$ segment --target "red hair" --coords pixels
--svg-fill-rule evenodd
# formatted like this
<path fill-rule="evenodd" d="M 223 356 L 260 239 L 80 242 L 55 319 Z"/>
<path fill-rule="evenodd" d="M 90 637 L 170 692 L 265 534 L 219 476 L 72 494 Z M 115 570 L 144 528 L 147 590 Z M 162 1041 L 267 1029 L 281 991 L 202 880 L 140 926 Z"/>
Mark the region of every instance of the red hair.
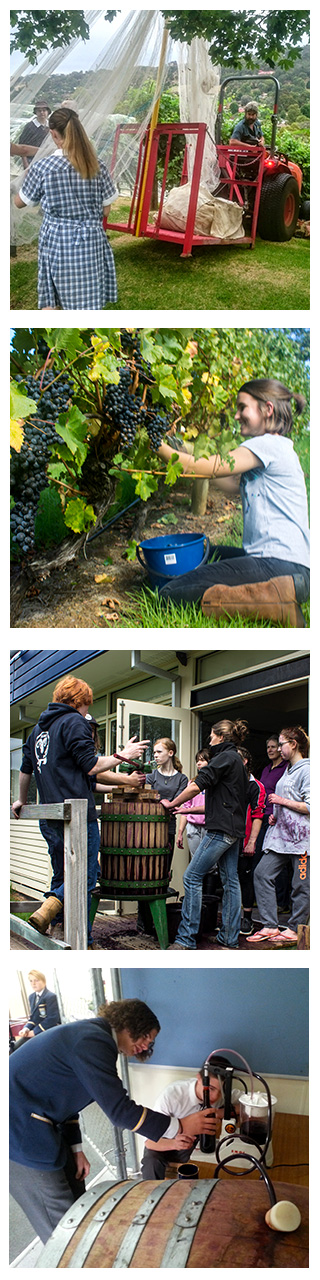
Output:
<path fill-rule="evenodd" d="M 59 682 L 56 687 L 53 694 L 53 702 L 70 704 L 76 709 L 83 704 L 90 705 L 93 701 L 93 695 L 92 690 L 88 684 L 83 681 L 69 675 Z"/>

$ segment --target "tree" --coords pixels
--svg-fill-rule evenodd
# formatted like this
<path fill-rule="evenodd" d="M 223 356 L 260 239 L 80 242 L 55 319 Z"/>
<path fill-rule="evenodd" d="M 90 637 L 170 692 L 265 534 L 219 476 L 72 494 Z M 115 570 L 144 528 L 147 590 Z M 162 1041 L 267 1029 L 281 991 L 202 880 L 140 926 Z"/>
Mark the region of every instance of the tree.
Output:
<path fill-rule="evenodd" d="M 253 67 L 256 62 L 266 62 L 268 66 L 287 68 L 293 65 L 300 52 L 303 37 L 309 34 L 309 12 L 305 10 L 192 10 L 162 11 L 173 38 L 191 43 L 194 36 L 204 37 L 209 43 L 212 60 L 229 68 Z M 86 41 L 90 33 L 83 11 L 11 11 L 11 24 L 14 29 L 10 50 L 20 50 L 34 66 L 39 56 L 45 49 L 68 45 L 75 35 Z M 105 12 L 105 21 L 111 21 L 119 10 Z"/>
<path fill-rule="evenodd" d="M 83 11 L 74 10 L 52 11 L 29 10 L 25 11 L 11 11 L 11 25 L 13 32 L 10 47 L 11 52 L 19 50 L 29 61 L 33 66 L 37 63 L 39 55 L 49 48 L 51 49 L 68 46 L 74 37 L 78 37 L 85 41 L 89 39 L 90 33 L 89 26 L 85 19 Z M 107 11 L 105 15 L 107 21 L 112 21 L 117 11 Z"/>
<path fill-rule="evenodd" d="M 286 68 L 292 65 L 300 55 L 303 36 L 309 34 L 309 12 L 305 10 L 204 10 L 191 9 L 186 11 L 163 11 L 172 37 L 190 43 L 194 36 L 204 37 L 209 43 L 209 52 L 213 62 L 222 64 L 227 68 L 254 67 L 255 63 L 265 63 L 272 68 L 276 66 Z"/>

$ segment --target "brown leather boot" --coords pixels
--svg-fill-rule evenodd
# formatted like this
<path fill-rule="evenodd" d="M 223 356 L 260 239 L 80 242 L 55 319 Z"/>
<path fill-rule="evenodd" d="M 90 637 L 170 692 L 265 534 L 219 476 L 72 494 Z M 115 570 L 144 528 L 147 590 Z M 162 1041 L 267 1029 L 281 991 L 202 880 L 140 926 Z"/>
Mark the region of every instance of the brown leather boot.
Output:
<path fill-rule="evenodd" d="M 223 614 L 227 614 L 232 617 L 238 613 L 247 617 L 255 616 L 259 619 L 280 622 L 285 626 L 304 627 L 305 623 L 303 615 L 296 599 L 294 580 L 292 576 L 284 576 L 265 581 L 231 586 L 223 584 L 217 584 L 209 588 L 204 594 L 201 604 L 203 612 L 208 616 L 219 617 Z"/>
<path fill-rule="evenodd" d="M 40 908 L 29 917 L 29 924 L 37 930 L 40 934 L 45 934 L 50 923 L 61 910 L 62 908 L 62 902 L 57 897 L 51 896 L 46 899 Z"/>

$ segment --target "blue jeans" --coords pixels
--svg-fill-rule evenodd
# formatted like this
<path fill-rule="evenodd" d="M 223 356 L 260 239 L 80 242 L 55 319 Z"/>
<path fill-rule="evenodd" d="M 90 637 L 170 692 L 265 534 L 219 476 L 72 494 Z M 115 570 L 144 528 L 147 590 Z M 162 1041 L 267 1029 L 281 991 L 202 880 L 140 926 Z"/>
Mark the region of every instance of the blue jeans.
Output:
<path fill-rule="evenodd" d="M 239 850 L 239 840 L 234 841 L 232 837 L 221 831 L 206 832 L 183 877 L 185 895 L 182 906 L 181 921 L 175 941 L 190 949 L 196 949 L 196 940 L 200 924 L 202 900 L 202 885 L 204 876 L 219 862 L 219 869 L 224 891 L 222 909 L 222 928 L 218 935 L 218 941 L 230 947 L 237 947 L 241 918 L 241 895 L 237 870 Z"/>
<path fill-rule="evenodd" d="M 44 896 L 47 897 L 53 895 L 60 899 L 62 905 L 64 900 L 64 845 L 63 822 L 48 822 L 44 820 L 39 823 L 42 834 L 47 841 L 53 872 L 50 889 Z M 88 941 L 92 941 L 92 935 L 90 921 L 91 894 L 96 885 L 98 870 L 98 857 L 100 842 L 100 835 L 98 823 L 96 819 L 87 823 L 88 844 L 87 849 L 87 878 L 88 900 Z"/>

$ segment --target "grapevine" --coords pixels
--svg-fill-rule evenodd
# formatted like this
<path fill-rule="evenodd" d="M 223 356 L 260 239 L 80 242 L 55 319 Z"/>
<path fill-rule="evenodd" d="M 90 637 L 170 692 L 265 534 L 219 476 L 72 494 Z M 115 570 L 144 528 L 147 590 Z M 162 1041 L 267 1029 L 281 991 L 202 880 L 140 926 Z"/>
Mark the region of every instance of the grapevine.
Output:
<path fill-rule="evenodd" d="M 54 370 L 48 369 L 38 379 L 30 375 L 24 381 L 19 374 L 16 381 L 24 384 L 25 393 L 38 403 L 37 413 L 27 420 L 24 430 L 24 441 L 19 455 L 13 450 L 11 456 L 11 494 L 15 504 L 11 513 L 11 537 L 13 542 L 24 555 L 33 550 L 34 542 L 34 522 L 40 493 L 48 484 L 46 471 L 52 450 L 57 441 L 56 422 L 60 413 L 68 407 L 72 393 L 72 384 L 68 378 L 62 378 L 56 383 Z"/>

